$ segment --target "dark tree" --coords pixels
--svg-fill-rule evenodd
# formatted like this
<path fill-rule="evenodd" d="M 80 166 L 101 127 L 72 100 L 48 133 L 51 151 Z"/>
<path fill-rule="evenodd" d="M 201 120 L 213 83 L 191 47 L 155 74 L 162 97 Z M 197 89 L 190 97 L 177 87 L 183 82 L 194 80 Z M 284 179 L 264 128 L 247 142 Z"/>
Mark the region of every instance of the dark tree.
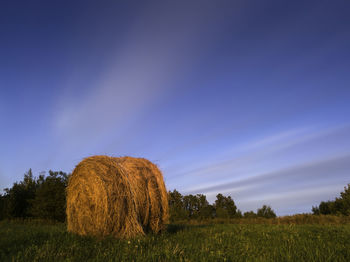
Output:
<path fill-rule="evenodd" d="M 236 218 L 243 218 L 243 216 L 241 210 L 238 209 L 235 215 Z"/>
<path fill-rule="evenodd" d="M 212 207 L 208 202 L 205 195 L 201 194 L 197 194 L 195 197 L 194 203 L 195 203 L 194 207 L 195 211 L 195 218 L 203 219 L 207 218 L 211 218 L 213 213 L 213 209 Z"/>
<path fill-rule="evenodd" d="M 189 195 L 184 197 L 184 204 L 185 208 L 188 213 L 190 218 L 195 219 L 200 219 L 209 218 L 211 217 L 212 209 L 209 204 L 205 195 L 199 194 L 195 195 Z"/>
<path fill-rule="evenodd" d="M 37 187 L 37 183 L 33 176 L 31 168 L 26 174 L 25 172 L 23 181 L 14 183 L 12 188 L 8 189 L 7 187 L 5 190 L 5 198 L 7 203 L 4 203 L 7 209 L 6 213 L 8 218 L 23 218 L 31 216 L 30 210 L 31 206 L 31 200 L 34 199 Z"/>
<path fill-rule="evenodd" d="M 344 187 L 344 191 L 340 193 L 340 197 L 337 197 L 335 200 L 326 202 L 324 201 L 321 202 L 318 207 L 314 207 L 313 206 L 312 211 L 314 215 L 320 215 L 318 214 L 326 215 L 330 214 L 335 215 L 343 215 L 347 216 L 350 215 L 350 184 L 348 184 L 347 187 Z"/>
<path fill-rule="evenodd" d="M 320 215 L 320 210 L 318 206 L 313 206 L 312 209 L 313 214 L 316 215 Z"/>
<path fill-rule="evenodd" d="M 340 200 L 338 200 L 338 202 L 341 202 L 341 204 L 339 208 L 341 209 L 340 212 L 344 215 L 350 216 L 350 184 L 348 184 L 347 187 L 344 187 L 344 192 L 341 192 L 340 195 Z M 335 201 L 336 202 L 337 202 L 337 200 Z"/>
<path fill-rule="evenodd" d="M 35 217 L 39 218 L 55 220 L 60 221 L 65 221 L 66 193 L 65 191 L 67 186 L 68 180 L 68 175 L 63 172 L 54 172 L 50 170 L 49 174 L 46 178 L 42 177 L 39 180 L 39 186 L 36 192 L 35 197 L 31 202 L 32 206 L 31 210 L 31 214 Z"/>
<path fill-rule="evenodd" d="M 257 210 L 257 215 L 258 217 L 271 218 L 275 218 L 276 216 L 275 212 L 274 212 L 270 206 L 263 205 L 263 207 Z"/>
<path fill-rule="evenodd" d="M 193 195 L 187 195 L 183 196 L 176 190 L 172 191 L 168 191 L 168 195 L 170 214 L 170 219 L 172 222 L 180 220 L 189 219 L 203 219 L 212 218 L 214 213 L 213 206 L 209 204 L 207 200 L 205 195 L 201 194 Z"/>
<path fill-rule="evenodd" d="M 185 209 L 187 213 L 187 214 L 190 219 L 192 218 L 196 218 L 198 214 L 198 209 L 197 207 L 198 205 L 196 196 L 195 196 L 191 194 L 183 197 L 184 210 Z"/>
<path fill-rule="evenodd" d="M 2 220 L 8 217 L 9 216 L 8 213 L 8 208 L 7 206 L 8 202 L 7 195 L 4 195 L 0 194 L 0 220 Z"/>
<path fill-rule="evenodd" d="M 319 206 L 319 213 L 325 215 L 332 214 L 334 212 L 333 205 L 333 201 L 328 201 L 326 202 L 322 201 Z"/>
<path fill-rule="evenodd" d="M 226 197 L 221 194 L 219 194 L 215 197 L 217 198 L 215 201 L 214 206 L 217 219 L 218 218 L 234 218 L 236 214 L 237 210 L 237 208 L 231 196 Z"/>
<path fill-rule="evenodd" d="M 248 211 L 243 214 L 244 218 L 256 218 L 257 216 L 257 214 L 253 211 Z"/>
<path fill-rule="evenodd" d="M 177 190 L 173 190 L 172 193 L 170 190 L 168 193 L 169 211 L 170 215 L 170 219 L 172 222 L 180 220 L 183 220 L 188 218 L 188 215 L 185 209 L 184 210 L 183 197 Z"/>
<path fill-rule="evenodd" d="M 208 205 L 203 207 L 201 210 L 200 214 L 200 218 L 205 219 L 210 219 L 214 218 L 215 214 L 215 207 L 214 209 L 213 205 L 208 204 Z"/>

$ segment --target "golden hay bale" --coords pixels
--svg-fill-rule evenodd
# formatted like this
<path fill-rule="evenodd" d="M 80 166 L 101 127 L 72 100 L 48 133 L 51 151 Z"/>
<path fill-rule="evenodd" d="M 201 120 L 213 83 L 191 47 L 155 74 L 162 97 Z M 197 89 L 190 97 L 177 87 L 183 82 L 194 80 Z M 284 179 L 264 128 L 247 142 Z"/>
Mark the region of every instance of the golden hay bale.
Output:
<path fill-rule="evenodd" d="M 142 235 L 150 231 L 156 233 L 163 229 L 168 219 L 168 209 L 167 194 L 162 174 L 156 165 L 145 159 L 141 158 L 123 157 L 119 158 L 104 156 L 95 156 L 86 158 L 77 165 L 70 178 L 67 189 L 67 217 L 68 231 L 74 232 L 83 235 L 95 235 L 99 236 L 112 235 L 116 237 L 127 238 L 138 235 Z"/>
<path fill-rule="evenodd" d="M 156 233 L 163 229 L 168 219 L 168 204 L 167 193 L 162 174 L 156 165 L 149 161 L 142 158 L 123 157 L 117 159 L 121 166 L 134 178 L 135 178 L 136 192 L 135 198 L 138 209 L 138 219 L 141 223 L 144 230 L 151 231 Z"/>

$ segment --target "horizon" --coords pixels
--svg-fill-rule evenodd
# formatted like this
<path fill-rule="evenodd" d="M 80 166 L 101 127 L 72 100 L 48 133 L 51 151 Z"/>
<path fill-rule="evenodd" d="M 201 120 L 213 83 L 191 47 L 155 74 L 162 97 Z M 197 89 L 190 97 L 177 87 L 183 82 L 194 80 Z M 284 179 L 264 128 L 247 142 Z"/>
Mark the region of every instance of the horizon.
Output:
<path fill-rule="evenodd" d="M 48 3 L 44 1 L 13 1 L 3 4 L 0 10 L 1 34 L 4 41 L 0 42 L 0 191 L 23 179 L 23 174 L 31 167 L 36 177 L 40 172 L 51 170 L 70 173 L 83 158 L 96 155 L 144 157 L 157 164 L 162 170 L 167 190 L 175 189 L 184 194 L 204 194 L 211 204 L 218 193 L 231 196 L 242 212 L 256 210 L 267 203 L 279 216 L 300 213 L 310 213 L 313 205 L 336 198 L 350 181 L 350 105 L 350 20 L 348 13 L 350 3 L 345 1 L 297 1 L 285 3 L 278 1 L 242 1 L 213 1 L 170 2 L 152 1 L 140 4 L 132 1 L 95 3 L 91 1 L 60 1 Z"/>

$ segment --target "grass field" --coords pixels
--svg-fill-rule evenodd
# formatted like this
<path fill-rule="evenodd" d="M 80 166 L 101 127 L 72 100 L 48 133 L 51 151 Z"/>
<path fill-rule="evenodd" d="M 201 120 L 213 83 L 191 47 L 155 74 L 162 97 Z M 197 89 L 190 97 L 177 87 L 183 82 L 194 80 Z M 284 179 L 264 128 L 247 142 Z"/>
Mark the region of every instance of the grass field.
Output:
<path fill-rule="evenodd" d="M 48 224 L 37 222 L 11 222 L 1 221 L 0 226 L 0 261 L 350 261 L 350 225 L 285 225 L 241 224 L 191 225 L 169 225 L 167 231 L 160 235 L 153 235 L 131 240 L 120 240 L 109 238 L 101 240 L 90 237 L 81 237 L 73 234 L 67 233 L 64 224 Z"/>

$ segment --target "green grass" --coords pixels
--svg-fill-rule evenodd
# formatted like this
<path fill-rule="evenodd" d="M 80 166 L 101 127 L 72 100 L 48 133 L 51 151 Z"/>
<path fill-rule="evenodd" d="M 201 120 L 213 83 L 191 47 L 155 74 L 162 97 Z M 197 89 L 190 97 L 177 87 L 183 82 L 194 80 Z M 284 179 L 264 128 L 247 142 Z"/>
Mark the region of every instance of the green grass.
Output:
<path fill-rule="evenodd" d="M 153 235 L 131 240 L 121 240 L 109 238 L 101 240 L 91 237 L 82 237 L 66 232 L 64 224 L 49 224 L 34 222 L 8 222 L 2 221 L 0 225 L 0 261 L 350 261 L 350 225 L 295 225 L 231 224 L 203 225 L 170 225 L 166 233 L 159 235 Z"/>

